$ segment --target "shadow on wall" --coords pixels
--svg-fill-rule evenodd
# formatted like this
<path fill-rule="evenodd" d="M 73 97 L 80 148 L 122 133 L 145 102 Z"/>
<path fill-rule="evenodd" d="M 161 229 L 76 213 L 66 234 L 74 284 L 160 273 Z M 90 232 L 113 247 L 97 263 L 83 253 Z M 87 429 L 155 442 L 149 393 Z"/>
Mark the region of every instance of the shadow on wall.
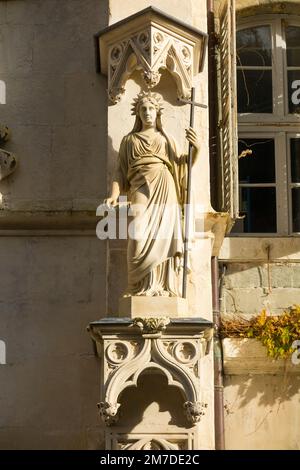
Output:
<path fill-rule="evenodd" d="M 177 99 L 176 88 L 176 83 L 174 78 L 168 70 L 160 69 L 161 77 L 159 84 L 150 90 L 151 92 L 160 94 L 163 101 L 169 103 L 172 107 L 185 106 L 187 105 L 181 102 Z M 135 71 L 130 78 L 139 86 L 141 91 L 146 90 L 145 83 L 142 78 L 142 75 L 140 71 Z"/>
<path fill-rule="evenodd" d="M 126 427 L 128 432 L 138 427 L 139 423 L 143 423 L 143 428 L 150 426 L 152 430 L 156 425 L 173 425 L 186 427 L 187 423 L 183 407 L 184 399 L 180 392 L 176 387 L 168 385 L 166 377 L 162 374 L 148 370 L 139 377 L 137 387 L 129 387 L 122 393 L 119 401 L 121 404 L 120 411 L 120 420 L 119 424 Z"/>
<path fill-rule="evenodd" d="M 285 375 L 260 375 L 246 376 L 242 375 L 236 376 L 226 376 L 225 381 L 225 387 L 236 387 L 234 395 L 236 398 L 225 404 L 225 414 L 229 415 L 234 413 L 238 409 L 249 407 L 251 403 L 255 406 L 266 407 L 266 413 L 268 407 L 272 407 L 272 412 L 278 412 L 283 405 L 292 400 L 297 401 L 299 407 L 299 397 L 298 397 L 300 390 L 300 376 L 286 373 Z"/>

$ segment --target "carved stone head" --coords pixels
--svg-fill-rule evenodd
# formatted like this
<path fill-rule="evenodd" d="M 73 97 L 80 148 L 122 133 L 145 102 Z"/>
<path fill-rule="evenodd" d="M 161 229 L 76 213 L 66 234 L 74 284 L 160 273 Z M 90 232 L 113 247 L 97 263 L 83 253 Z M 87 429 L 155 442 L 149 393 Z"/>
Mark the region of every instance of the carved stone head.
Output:
<path fill-rule="evenodd" d="M 134 115 L 138 115 L 139 113 L 139 109 L 142 103 L 146 101 L 150 101 L 155 107 L 158 114 L 162 113 L 162 101 L 160 95 L 157 94 L 148 90 L 149 91 L 143 91 L 137 95 L 132 104 L 132 114 Z"/>
<path fill-rule="evenodd" d="M 10 136 L 10 131 L 8 127 L 0 124 L 0 143 L 1 145 L 9 140 Z"/>
<path fill-rule="evenodd" d="M 132 115 L 136 115 L 136 119 L 132 133 L 133 132 L 137 132 L 141 130 L 142 126 L 142 122 L 140 116 L 140 110 L 144 103 L 150 102 L 154 107 L 156 111 L 156 127 L 160 130 L 162 129 L 161 116 L 163 109 L 161 96 L 158 94 L 153 92 L 149 91 L 144 91 L 138 94 L 134 100 L 132 104 Z"/>
<path fill-rule="evenodd" d="M 17 165 L 17 161 L 15 155 L 10 152 L 0 149 L 0 181 L 2 180 L 8 176 L 15 171 Z"/>

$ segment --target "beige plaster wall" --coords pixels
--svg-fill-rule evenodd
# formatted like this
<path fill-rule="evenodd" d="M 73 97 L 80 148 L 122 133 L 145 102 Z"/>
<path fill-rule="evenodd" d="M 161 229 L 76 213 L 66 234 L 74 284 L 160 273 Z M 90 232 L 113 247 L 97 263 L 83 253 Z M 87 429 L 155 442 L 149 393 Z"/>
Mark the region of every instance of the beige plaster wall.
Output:
<path fill-rule="evenodd" d="M 1 123 L 10 126 L 12 138 L 5 148 L 16 153 L 19 159 L 19 167 L 12 176 L 0 182 L 2 201 L 0 208 L 0 280 L 1 290 L 0 339 L 6 342 L 7 365 L 0 365 L 0 449 L 72 449 L 103 448 L 102 428 L 98 419 L 96 404 L 99 400 L 99 362 L 95 357 L 90 338 L 86 331 L 87 324 L 106 313 L 106 246 L 95 237 L 96 224 L 95 209 L 106 192 L 106 79 L 95 72 L 95 63 L 93 34 L 107 25 L 108 9 L 106 0 L 0 0 L 0 79 L 6 84 L 6 104 L 0 104 Z M 91 214 L 90 232 L 86 231 L 85 214 Z M 81 226 L 81 231 L 74 230 L 74 217 Z M 13 222 L 8 233 L 3 230 L 12 218 Z M 59 221 L 63 215 L 64 231 L 60 230 Z"/>
<path fill-rule="evenodd" d="M 105 194 L 106 162 L 106 151 L 104 138 L 106 131 L 106 115 L 104 111 L 106 100 L 106 78 L 95 73 L 95 58 L 93 34 L 107 25 L 107 0 L 24 0 L 4 1 L 0 0 L 0 13 L 1 38 L 0 45 L 0 79 L 6 84 L 6 104 L 1 106 L 1 123 L 10 126 L 12 138 L 5 148 L 16 153 L 19 158 L 19 168 L 12 177 L 1 182 L 2 207 L 14 210 L 95 210 L 100 197 Z"/>
<path fill-rule="evenodd" d="M 207 23 L 205 15 L 206 8 L 206 4 L 205 0 L 201 0 L 201 2 L 197 2 L 194 0 L 186 0 L 183 2 L 180 0 L 129 0 L 125 3 L 120 0 L 109 0 L 109 9 L 110 23 L 113 23 L 137 12 L 138 11 L 151 6 L 158 8 L 168 14 L 178 18 L 183 21 L 205 31 Z"/>
<path fill-rule="evenodd" d="M 90 320 L 101 317 L 101 304 L 104 296 L 105 274 L 99 267 L 99 260 L 103 255 L 100 242 L 93 237 L 1 237 L 0 243 L 1 314 L 0 319 L 0 337 L 6 342 L 7 364 L 0 366 L 0 400 L 1 404 L 0 423 L 0 449 L 60 449 L 99 448 L 101 437 L 95 404 L 99 401 L 99 368 L 86 327 Z"/>
<path fill-rule="evenodd" d="M 274 449 L 279 450 L 299 450 L 300 436 L 300 413 L 299 409 L 300 391 L 300 377 L 293 375 L 268 375 L 264 374 L 252 376 L 248 375 L 226 376 L 225 383 L 224 403 L 225 407 L 225 441 L 226 449 L 258 450 Z"/>

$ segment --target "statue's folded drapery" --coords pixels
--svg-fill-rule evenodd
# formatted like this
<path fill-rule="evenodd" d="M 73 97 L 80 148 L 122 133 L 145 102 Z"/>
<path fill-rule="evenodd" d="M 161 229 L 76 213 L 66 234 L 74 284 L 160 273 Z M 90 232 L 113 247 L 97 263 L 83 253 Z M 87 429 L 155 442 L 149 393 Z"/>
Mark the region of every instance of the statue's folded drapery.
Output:
<path fill-rule="evenodd" d="M 183 253 L 182 220 L 182 206 L 184 198 L 186 166 L 186 157 L 177 155 L 175 142 L 161 131 L 157 131 L 151 138 L 147 133 L 139 132 L 132 133 L 123 138 L 120 149 L 118 178 L 121 189 L 129 194 L 133 219 L 130 225 L 127 256 L 128 268 L 128 295 L 166 295 L 179 296 L 177 268 Z"/>

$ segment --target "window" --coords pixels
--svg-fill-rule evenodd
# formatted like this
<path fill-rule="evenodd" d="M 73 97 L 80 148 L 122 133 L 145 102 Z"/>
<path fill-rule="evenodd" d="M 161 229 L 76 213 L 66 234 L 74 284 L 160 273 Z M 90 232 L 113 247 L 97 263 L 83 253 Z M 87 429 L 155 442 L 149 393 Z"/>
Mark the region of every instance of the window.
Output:
<path fill-rule="evenodd" d="M 275 17 L 270 15 L 253 22 L 241 24 L 238 29 L 236 37 L 237 61 L 237 99 L 239 146 L 239 202 L 241 218 L 235 223 L 232 233 L 268 235 L 273 234 L 283 235 L 294 234 L 300 235 L 300 17 Z"/>

